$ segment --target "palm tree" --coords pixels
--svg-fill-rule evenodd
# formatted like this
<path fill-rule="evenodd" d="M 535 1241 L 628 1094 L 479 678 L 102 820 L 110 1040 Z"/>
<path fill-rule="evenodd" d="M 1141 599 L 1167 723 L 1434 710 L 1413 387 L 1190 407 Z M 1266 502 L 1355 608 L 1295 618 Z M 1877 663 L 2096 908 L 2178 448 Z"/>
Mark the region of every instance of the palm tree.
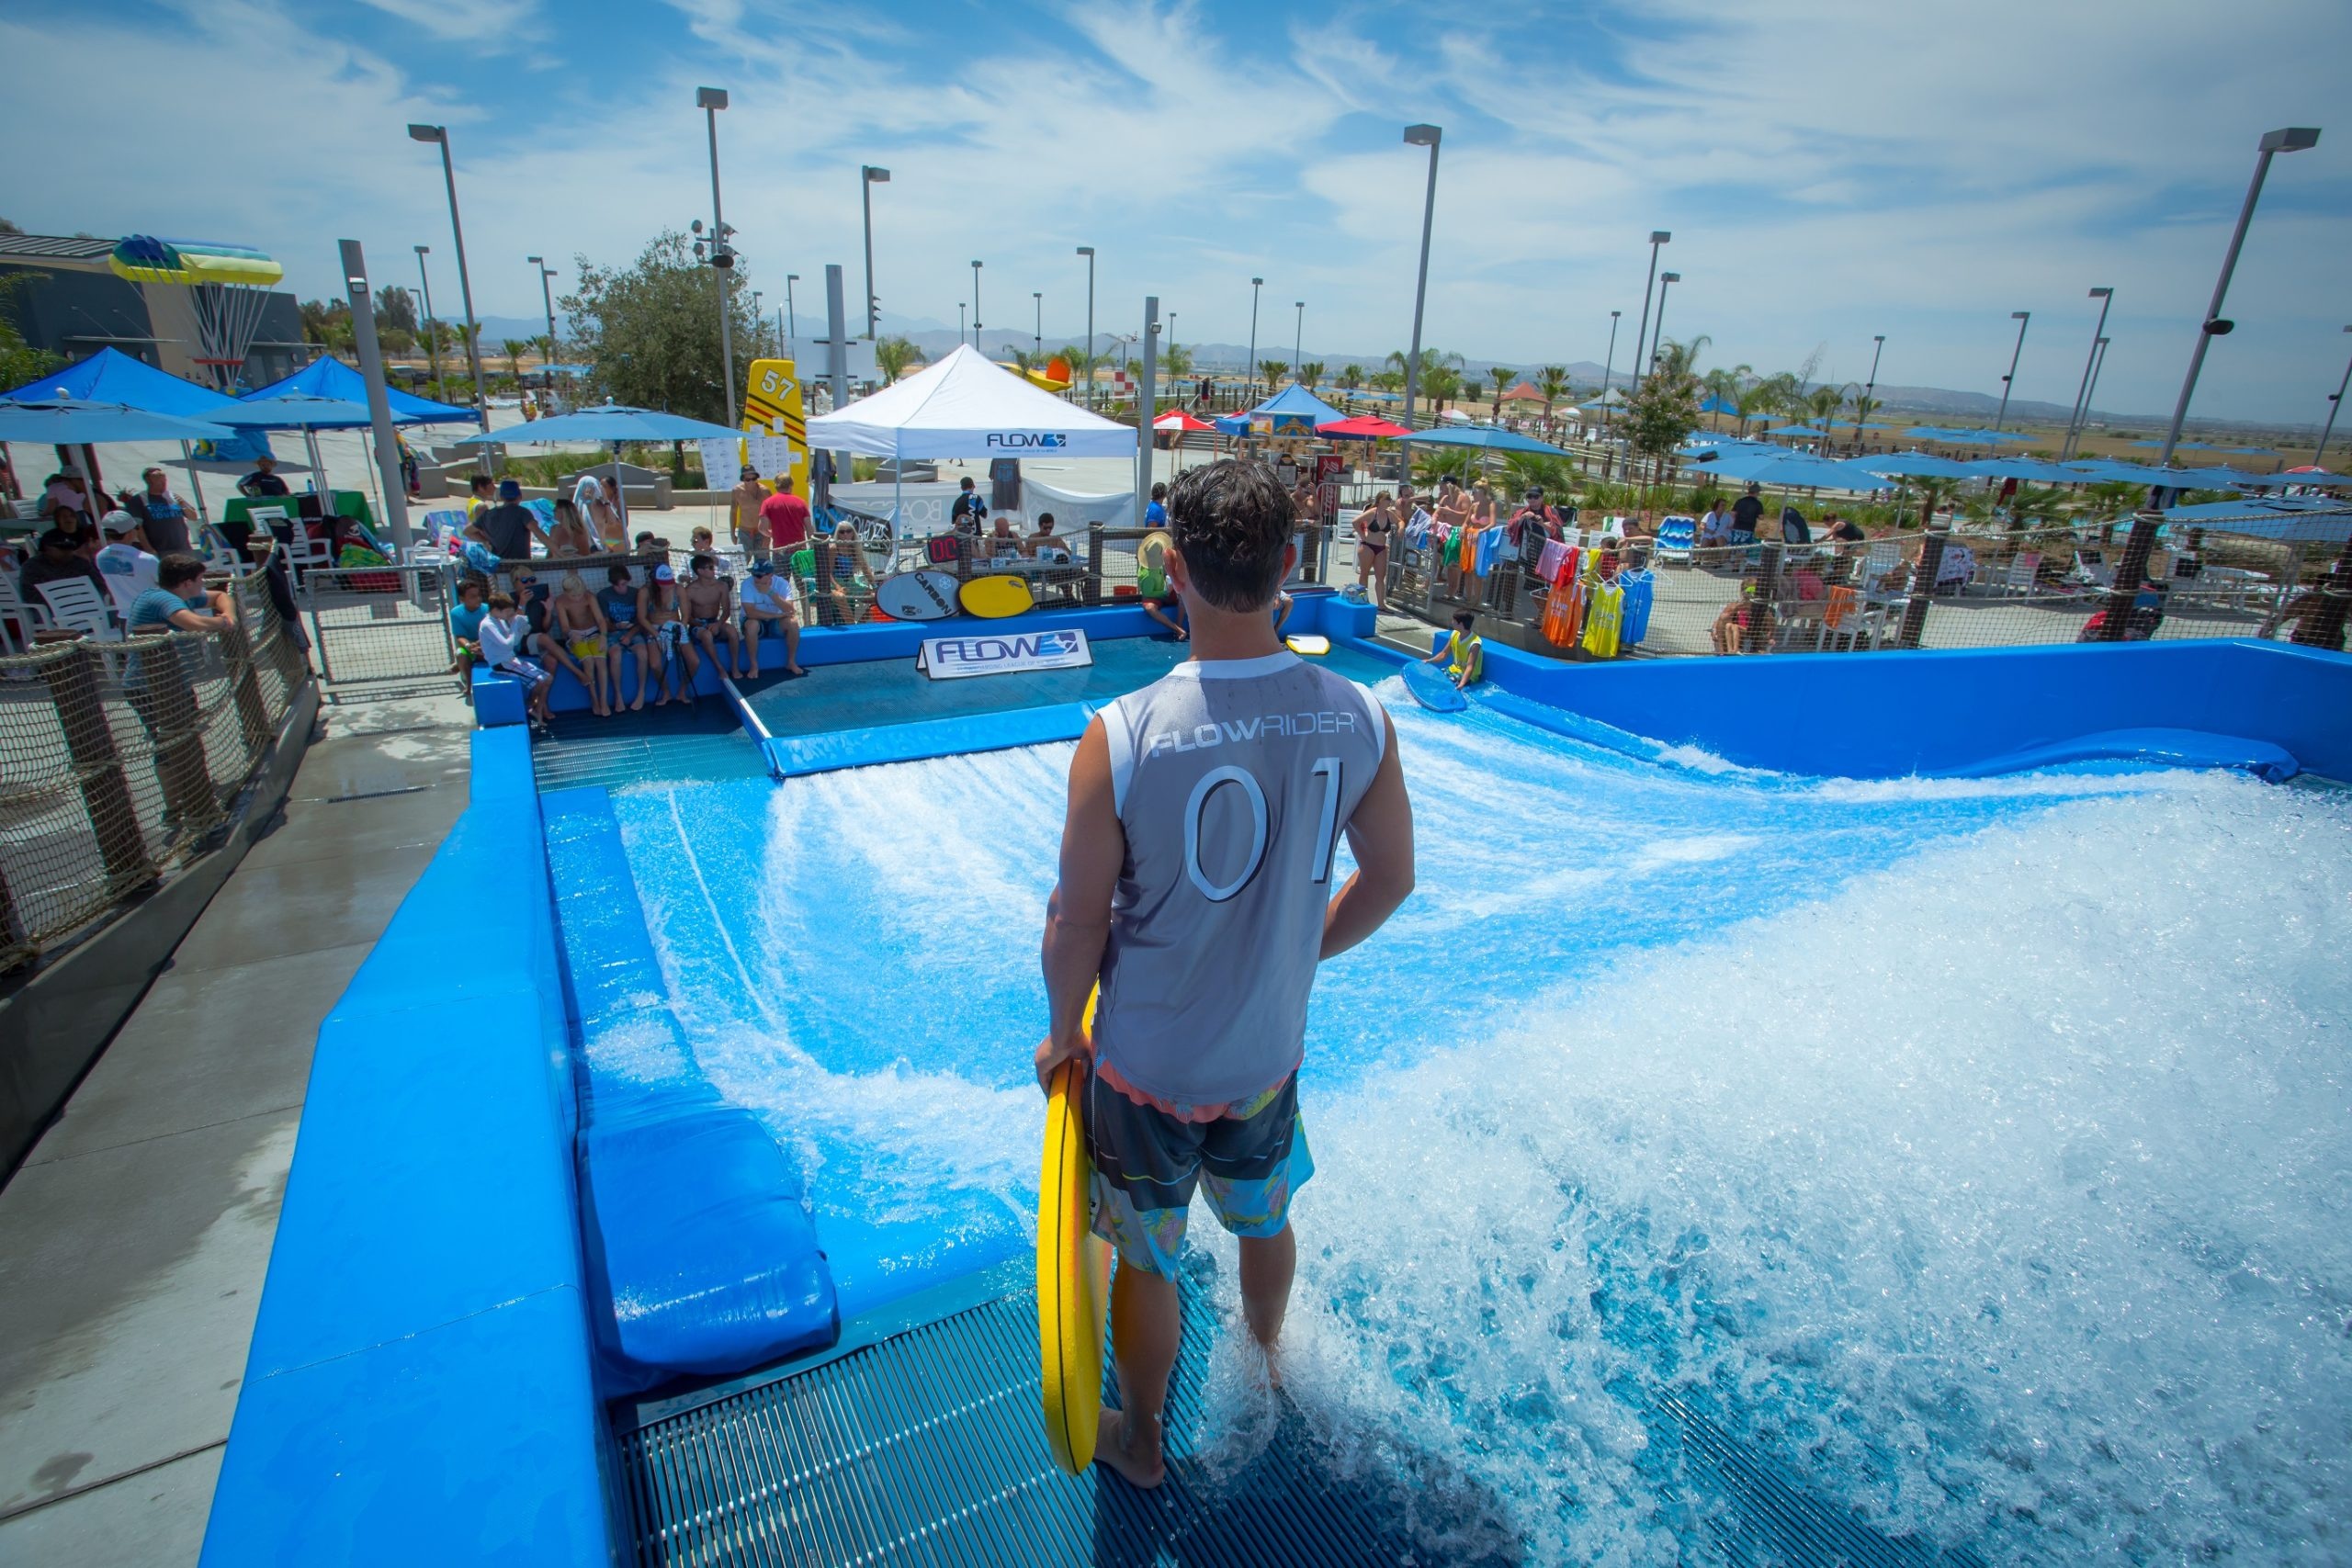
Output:
<path fill-rule="evenodd" d="M 519 378 L 520 374 L 519 360 L 521 355 L 529 345 L 524 341 L 508 338 L 502 340 L 502 351 L 508 364 L 510 375 Z"/>
<path fill-rule="evenodd" d="M 1496 412 L 1499 414 L 1501 396 L 1511 384 L 1511 378 L 1516 373 L 1512 367 L 1497 366 L 1488 367 L 1487 374 L 1490 383 L 1494 389 L 1496 400 Z"/>
<path fill-rule="evenodd" d="M 1663 340 L 1653 353 L 1653 373 L 1673 378 L 1695 377 L 1699 351 L 1712 342 L 1708 336 L 1701 334 L 1687 340 Z"/>
<path fill-rule="evenodd" d="M 1552 421 L 1555 405 L 1558 399 L 1570 391 L 1567 368 L 1561 366 L 1544 366 L 1539 370 L 1535 387 L 1544 399 L 1544 419 L 1548 425 Z"/>
<path fill-rule="evenodd" d="M 1455 363 L 1452 365 L 1425 366 L 1420 376 L 1419 388 L 1431 399 L 1433 406 L 1442 412 L 1447 401 L 1458 396 L 1462 384 L 1460 370 L 1461 355 L 1449 355 Z"/>
<path fill-rule="evenodd" d="M 1322 361 L 1305 361 L 1298 367 L 1298 376 L 1301 383 L 1311 391 L 1316 386 L 1327 368 Z"/>
<path fill-rule="evenodd" d="M 1831 422 L 1846 401 L 1844 389 L 1824 386 L 1815 389 L 1804 399 L 1804 405 L 1807 412 L 1826 432 L 1831 429 Z"/>
<path fill-rule="evenodd" d="M 883 338 L 876 344 L 875 354 L 876 367 L 882 372 L 886 385 L 893 384 L 901 378 L 910 367 L 922 360 L 922 352 L 911 340 L 902 335 Z"/>
<path fill-rule="evenodd" d="M 1340 372 L 1337 384 L 1344 390 L 1352 391 L 1361 387 L 1365 379 L 1365 373 L 1362 366 L 1349 363 Z"/>
<path fill-rule="evenodd" d="M 1404 384 L 1405 378 L 1403 371 L 1395 369 L 1383 369 L 1373 374 L 1371 378 L 1372 384 L 1376 388 L 1385 391 L 1395 392 L 1400 390 Z"/>
<path fill-rule="evenodd" d="M 1193 351 L 1189 347 L 1170 342 L 1160 355 L 1161 367 L 1170 379 L 1188 376 L 1193 367 Z"/>
<path fill-rule="evenodd" d="M 1061 359 L 1069 367 L 1073 385 L 1080 385 L 1091 381 L 1090 372 L 1099 357 L 1076 344 L 1066 344 L 1054 352 L 1054 356 Z"/>
<path fill-rule="evenodd" d="M 1736 406 L 1742 389 L 1753 374 L 1751 367 L 1742 364 L 1736 367 L 1721 367 L 1708 372 L 1702 379 L 1712 401 L 1717 404 Z M 1718 421 L 1722 415 L 1720 405 L 1714 415 Z"/>
<path fill-rule="evenodd" d="M 1476 378 L 1469 378 L 1463 381 L 1463 396 L 1465 402 L 1474 403 L 1479 400 L 1484 387 L 1483 381 Z"/>
<path fill-rule="evenodd" d="M 1290 367 L 1288 362 L 1278 359 L 1266 359 L 1260 362 L 1258 368 L 1264 379 L 1270 395 L 1288 372 Z"/>
<path fill-rule="evenodd" d="M 1023 371 L 1028 371 L 1038 367 L 1036 356 L 1033 351 L 1014 347 L 1012 352 L 1015 367 Z"/>
<path fill-rule="evenodd" d="M 1883 401 L 1855 389 L 1847 397 L 1847 411 L 1851 416 L 1854 427 L 1852 446 L 1858 452 L 1861 445 L 1863 427 L 1872 415 L 1883 406 Z"/>

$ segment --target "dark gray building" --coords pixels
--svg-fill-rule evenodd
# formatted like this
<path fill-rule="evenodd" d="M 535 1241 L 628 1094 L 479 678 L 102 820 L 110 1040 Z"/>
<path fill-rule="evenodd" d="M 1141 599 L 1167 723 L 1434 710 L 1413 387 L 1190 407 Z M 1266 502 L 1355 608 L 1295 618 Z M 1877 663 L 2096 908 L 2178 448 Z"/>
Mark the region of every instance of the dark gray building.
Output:
<path fill-rule="evenodd" d="M 202 365 L 195 290 L 183 285 L 130 282 L 115 275 L 108 262 L 115 242 L 93 238 L 0 233 L 0 279 L 23 278 L 0 294 L 0 310 L 30 344 L 76 361 L 107 345 L 175 375 L 208 385 L 218 384 L 212 366 Z M 266 293 L 245 363 L 233 378 L 247 387 L 259 387 L 290 373 L 314 355 L 302 342 L 300 314 L 293 294 L 276 290 Z"/>

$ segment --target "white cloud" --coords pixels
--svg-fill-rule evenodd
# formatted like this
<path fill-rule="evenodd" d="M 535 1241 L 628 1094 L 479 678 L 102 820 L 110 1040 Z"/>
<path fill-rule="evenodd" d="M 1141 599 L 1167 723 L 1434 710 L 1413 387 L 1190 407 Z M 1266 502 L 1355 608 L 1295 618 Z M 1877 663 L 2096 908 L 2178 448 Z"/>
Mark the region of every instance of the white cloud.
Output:
<path fill-rule="evenodd" d="M 361 0 L 365 4 L 429 33 L 434 39 L 503 50 L 516 48 L 539 37 L 537 0 Z"/>

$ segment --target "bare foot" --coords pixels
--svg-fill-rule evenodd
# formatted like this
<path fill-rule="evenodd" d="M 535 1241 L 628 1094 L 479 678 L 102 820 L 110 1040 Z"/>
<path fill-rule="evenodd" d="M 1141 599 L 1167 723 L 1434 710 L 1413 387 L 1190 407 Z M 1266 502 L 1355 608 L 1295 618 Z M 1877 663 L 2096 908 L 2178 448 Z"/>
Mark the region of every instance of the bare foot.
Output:
<path fill-rule="evenodd" d="M 1165 1467 L 1157 1418 L 1147 1418 L 1151 1428 L 1148 1438 L 1139 1435 L 1130 1441 L 1122 1412 L 1107 1409 L 1101 1412 L 1095 1462 L 1107 1465 L 1131 1484 L 1144 1491 L 1158 1488 L 1165 1480 Z"/>
<path fill-rule="evenodd" d="M 644 706 L 644 700 L 641 694 L 629 705 L 630 711 L 641 711 Z"/>
<path fill-rule="evenodd" d="M 786 676 L 795 678 L 805 676 L 808 672 L 805 668 L 795 663 L 787 665 L 784 672 Z"/>

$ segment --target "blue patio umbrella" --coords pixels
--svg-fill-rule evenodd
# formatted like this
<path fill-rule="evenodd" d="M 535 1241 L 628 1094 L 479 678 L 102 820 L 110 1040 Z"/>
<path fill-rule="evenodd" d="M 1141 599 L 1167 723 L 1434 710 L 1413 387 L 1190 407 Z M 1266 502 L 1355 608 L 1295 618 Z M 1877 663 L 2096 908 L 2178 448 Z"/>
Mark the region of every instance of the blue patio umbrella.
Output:
<path fill-rule="evenodd" d="M 44 401 L 11 400 L 0 402 L 0 442 L 24 442 L 66 446 L 152 441 L 187 441 L 226 439 L 234 434 L 224 424 L 158 413 L 117 402 L 61 399 Z"/>
<path fill-rule="evenodd" d="M 1883 476 L 1926 477 L 1962 479 L 1980 477 L 1967 466 L 1952 460 L 1914 451 L 1847 459 L 1846 466 L 1857 471 Z"/>
<path fill-rule="evenodd" d="M 1778 489 L 1804 488 L 1862 491 L 1892 488 L 1890 482 L 1879 476 L 1839 463 L 1809 455 L 1776 450 L 1767 452 L 1736 454 L 1708 466 L 1711 471 L 1726 478 Z"/>
<path fill-rule="evenodd" d="M 2054 463 L 2026 457 L 1999 457 L 1963 465 L 1972 476 L 1997 479 L 2014 479 L 2023 481 L 2079 484 L 2085 482 L 2084 477 Z"/>
<path fill-rule="evenodd" d="M 234 398 L 168 373 L 107 346 L 64 368 L 48 373 L 5 395 L 7 401 L 46 402 L 68 398 L 82 401 L 112 403 L 148 412 L 202 421 L 211 411 L 233 404 Z M 226 429 L 213 440 L 223 445 L 211 455 L 227 460 L 269 453 L 266 438 L 257 433 L 243 436 Z M 183 460 L 189 468 L 200 516 L 205 500 L 193 450 L 184 442 Z"/>
<path fill-rule="evenodd" d="M 1806 438 L 1826 438 L 1831 434 L 1827 431 L 1802 423 L 1796 423 L 1773 430 L 1770 433 L 1775 436 L 1788 436 Z"/>
<path fill-rule="evenodd" d="M 497 431 L 479 433 L 458 439 L 453 445 L 482 445 L 654 442 L 741 438 L 743 432 L 722 425 L 677 414 L 608 403 Z"/>
<path fill-rule="evenodd" d="M 2168 469 L 2107 459 L 2085 459 L 2064 466 L 2084 476 L 2080 482 L 2116 482 L 2177 488 L 2189 488 L 2195 485 L 2194 471 L 2177 468 Z"/>
<path fill-rule="evenodd" d="M 373 421 L 366 403 L 296 391 L 269 395 L 258 394 L 236 401 L 210 416 L 224 423 L 255 430 L 300 430 L 311 464 L 311 488 L 314 492 L 332 493 L 314 434 L 318 430 L 367 428 Z"/>
<path fill-rule="evenodd" d="M 2175 508 L 2165 513 L 2166 526 L 2188 525 L 2220 532 L 2286 541 L 2344 543 L 2352 540 L 2352 502 L 2316 497 L 2278 497 L 2210 503 Z"/>
<path fill-rule="evenodd" d="M 1428 446 L 1448 446 L 1498 452 L 1531 453 L 1562 457 L 1573 456 L 1566 450 L 1525 435 L 1487 425 L 1474 424 L 1449 428 L 1417 431 L 1395 439 Z"/>

